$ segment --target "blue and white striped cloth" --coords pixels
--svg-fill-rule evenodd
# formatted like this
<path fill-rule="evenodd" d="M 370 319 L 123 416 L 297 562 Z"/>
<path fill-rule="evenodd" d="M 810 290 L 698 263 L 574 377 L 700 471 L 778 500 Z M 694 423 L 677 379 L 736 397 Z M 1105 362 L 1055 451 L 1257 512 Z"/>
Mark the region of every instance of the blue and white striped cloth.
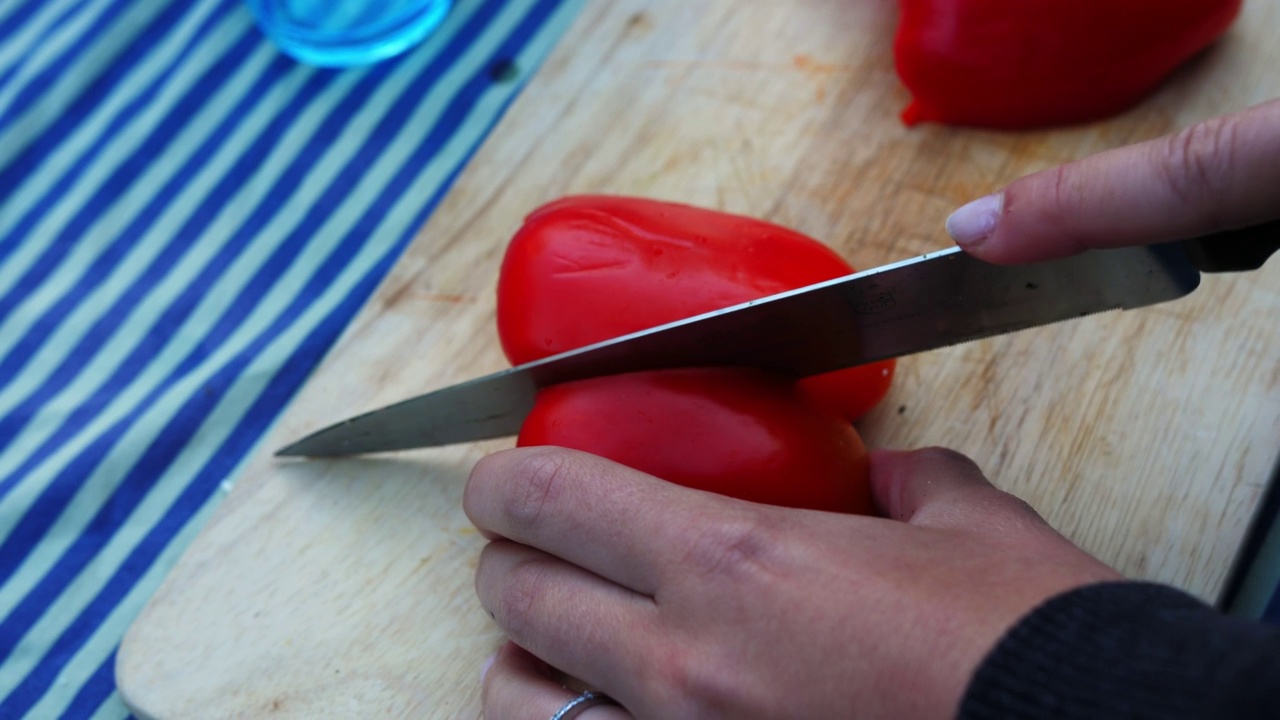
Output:
<path fill-rule="evenodd" d="M 240 0 L 11 0 L 0 3 L 0 718 L 125 717 L 128 713 L 114 693 L 112 656 L 122 635 L 278 415 L 420 227 L 483 137 L 577 12 L 582 0 L 460 0 L 440 30 L 409 54 L 369 69 L 339 71 L 304 68 L 282 55 L 263 38 Z"/>

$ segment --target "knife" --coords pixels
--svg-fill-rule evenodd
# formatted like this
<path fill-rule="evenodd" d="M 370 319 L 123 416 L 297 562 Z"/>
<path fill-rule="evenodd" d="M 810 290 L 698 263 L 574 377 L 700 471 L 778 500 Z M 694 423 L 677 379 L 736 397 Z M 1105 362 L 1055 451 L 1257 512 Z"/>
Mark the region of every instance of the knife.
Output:
<path fill-rule="evenodd" d="M 1063 259 L 1018 266 L 991 265 L 952 248 L 608 340 L 412 398 L 332 425 L 277 451 L 278 456 L 340 456 L 445 445 L 517 434 L 541 387 L 599 376 L 679 367 L 748 366 L 799 378 L 1116 309 L 1130 310 L 1182 298 L 1198 288 L 1201 273 L 1233 272 L 1258 269 L 1280 246 L 1280 220 L 1272 223 L 1180 242 L 1141 247 L 1091 251 Z"/>

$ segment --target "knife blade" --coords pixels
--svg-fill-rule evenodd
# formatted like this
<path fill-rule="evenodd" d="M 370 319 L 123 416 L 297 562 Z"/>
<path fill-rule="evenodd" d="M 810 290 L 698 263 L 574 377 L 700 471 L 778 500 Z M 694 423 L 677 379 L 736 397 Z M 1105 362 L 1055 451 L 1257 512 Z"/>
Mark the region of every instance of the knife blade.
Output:
<path fill-rule="evenodd" d="M 596 344 L 423 395 L 338 423 L 280 450 L 277 455 L 335 456 L 399 450 L 516 435 L 540 387 L 603 375 L 668 368 L 708 366 L 752 366 L 798 378 L 1113 309 L 1133 309 L 1182 297 L 1199 286 L 1199 272 L 1181 248 L 1169 245 L 1090 252 L 1060 260 L 1024 266 L 999 266 L 982 262 L 954 248 L 757 300 Z"/>
<path fill-rule="evenodd" d="M 1029 265 L 1003 266 L 988 264 L 952 248 L 619 337 L 412 398 L 329 426 L 277 451 L 278 456 L 341 456 L 452 444 L 518 434 L 540 388 L 564 382 L 621 373 L 682 367 L 749 366 L 798 378 L 989 337 L 1110 310 L 1130 310 L 1181 298 L 1198 288 L 1201 272 L 1236 272 L 1260 268 L 1280 247 L 1280 220 L 1190 240 L 1143 247 L 1091 251 L 1072 257 Z"/>

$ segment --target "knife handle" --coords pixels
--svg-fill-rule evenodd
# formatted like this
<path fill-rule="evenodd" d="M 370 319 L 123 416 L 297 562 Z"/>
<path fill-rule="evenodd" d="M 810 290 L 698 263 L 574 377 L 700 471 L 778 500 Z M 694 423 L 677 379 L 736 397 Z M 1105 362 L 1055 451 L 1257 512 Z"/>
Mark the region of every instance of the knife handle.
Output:
<path fill-rule="evenodd" d="M 1221 273 L 1254 270 L 1260 269 L 1269 257 L 1280 250 L 1280 220 L 1259 225 L 1217 233 L 1185 241 L 1181 243 L 1192 262 L 1202 273 Z"/>

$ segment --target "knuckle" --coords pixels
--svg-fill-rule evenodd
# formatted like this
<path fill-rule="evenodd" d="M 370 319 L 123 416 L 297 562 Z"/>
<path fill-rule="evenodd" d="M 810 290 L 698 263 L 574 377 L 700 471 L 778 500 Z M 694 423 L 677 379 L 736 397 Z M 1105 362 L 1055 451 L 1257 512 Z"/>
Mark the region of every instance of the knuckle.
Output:
<path fill-rule="evenodd" d="M 686 545 L 688 549 L 686 561 L 696 573 L 735 577 L 753 574 L 768 570 L 779 544 L 776 536 L 778 532 L 766 518 L 764 513 L 753 511 L 739 517 L 700 527 L 693 532 Z"/>
<path fill-rule="evenodd" d="M 1229 182 L 1238 146 L 1239 120 L 1231 116 L 1225 116 L 1198 123 L 1168 137 L 1160 151 L 1157 168 L 1162 179 L 1176 199 L 1186 207 L 1201 209 L 1205 220 L 1211 228 L 1220 228 L 1222 223 L 1216 216 L 1214 199 L 1224 196 L 1229 190 Z"/>
<path fill-rule="evenodd" d="M 1006 492 L 1002 492 L 1002 499 L 1008 511 L 1028 518 L 1034 518 L 1039 519 L 1040 515 L 1029 502 L 1019 497 Z"/>
<path fill-rule="evenodd" d="M 983 526 L 986 531 L 1002 538 L 1023 538 L 1027 532 L 1038 532 L 1048 525 L 1030 503 L 1010 493 L 993 488 L 982 501 L 980 509 L 982 516 L 987 519 Z"/>
<path fill-rule="evenodd" d="M 514 481 L 513 491 L 507 494 L 506 514 L 517 527 L 529 528 L 537 525 L 546 514 L 547 510 L 564 494 L 564 487 L 571 473 L 569 456 L 554 450 L 540 450 L 526 454 L 518 461 L 513 473 Z"/>
<path fill-rule="evenodd" d="M 1060 217 L 1070 217 L 1077 214 L 1082 205 L 1083 193 L 1083 186 L 1070 165 L 1060 165 L 1048 171 L 1048 181 L 1046 185 L 1049 195 L 1049 207 L 1053 207 Z"/>
<path fill-rule="evenodd" d="M 504 695 L 499 678 L 500 674 L 496 672 L 490 672 L 484 678 L 481 684 L 481 704 L 490 717 L 502 717 Z"/>
<path fill-rule="evenodd" d="M 1088 214 L 1090 202 L 1085 173 L 1080 172 L 1075 163 L 1057 166 L 1045 171 L 1038 179 L 1038 191 L 1033 206 L 1046 209 L 1039 217 L 1035 217 L 1033 221 L 1041 226 L 1058 227 L 1072 227 L 1075 218 Z M 1071 252 L 1081 252 L 1087 249 L 1088 243 L 1082 238 L 1075 236 L 1068 236 L 1063 239 L 1070 244 L 1063 248 Z"/>
<path fill-rule="evenodd" d="M 1080 226 L 1079 218 L 1092 212 L 1091 208 L 1097 201 L 1097 193 L 1092 182 L 1090 170 L 1079 162 L 1071 162 L 1050 167 L 1013 180 L 1004 187 L 998 231 L 1020 243 L 1036 241 L 1048 232 L 1052 232 L 1055 245 L 1067 241 L 1084 250 L 1084 243 L 1082 239 L 1064 235 L 1064 231 Z"/>
<path fill-rule="evenodd" d="M 657 701 L 657 705 L 665 709 L 664 716 L 682 718 L 721 717 L 730 716 L 728 711 L 736 704 L 740 704 L 745 692 L 740 681 L 744 674 L 736 671 L 732 658 L 717 657 L 714 662 L 704 655 L 690 651 L 687 646 L 672 644 L 661 656 L 662 662 L 653 664 L 651 674 L 644 686 L 653 688 L 653 696 Z"/>
<path fill-rule="evenodd" d="M 476 508 L 479 496 L 483 494 L 480 489 L 493 475 L 493 467 L 495 463 L 495 456 L 487 455 L 476 462 L 470 472 L 463 493 L 463 508 L 470 514 Z"/>
<path fill-rule="evenodd" d="M 485 713 L 489 717 L 501 717 L 497 714 L 499 711 L 499 701 L 500 695 L 497 691 L 496 686 L 496 678 L 488 677 L 482 682 L 481 689 L 481 705 Z"/>
<path fill-rule="evenodd" d="M 1004 493 L 1007 510 L 1006 517 L 1020 528 L 1027 530 L 1041 530 L 1049 527 L 1048 523 L 1028 501 L 1006 492 Z"/>
<path fill-rule="evenodd" d="M 539 560 L 527 560 L 512 568 L 505 580 L 499 592 L 494 610 L 497 621 L 512 639 L 519 639 L 527 636 L 527 631 L 538 616 L 538 610 L 548 593 L 551 580 L 547 564 Z"/>
<path fill-rule="evenodd" d="M 917 453 L 917 457 L 923 462 L 932 467 L 947 467 L 952 471 L 962 473 L 968 476 L 975 475 L 979 477 L 984 477 L 982 471 L 972 459 L 961 453 L 949 448 L 935 446 L 921 449 Z"/>

